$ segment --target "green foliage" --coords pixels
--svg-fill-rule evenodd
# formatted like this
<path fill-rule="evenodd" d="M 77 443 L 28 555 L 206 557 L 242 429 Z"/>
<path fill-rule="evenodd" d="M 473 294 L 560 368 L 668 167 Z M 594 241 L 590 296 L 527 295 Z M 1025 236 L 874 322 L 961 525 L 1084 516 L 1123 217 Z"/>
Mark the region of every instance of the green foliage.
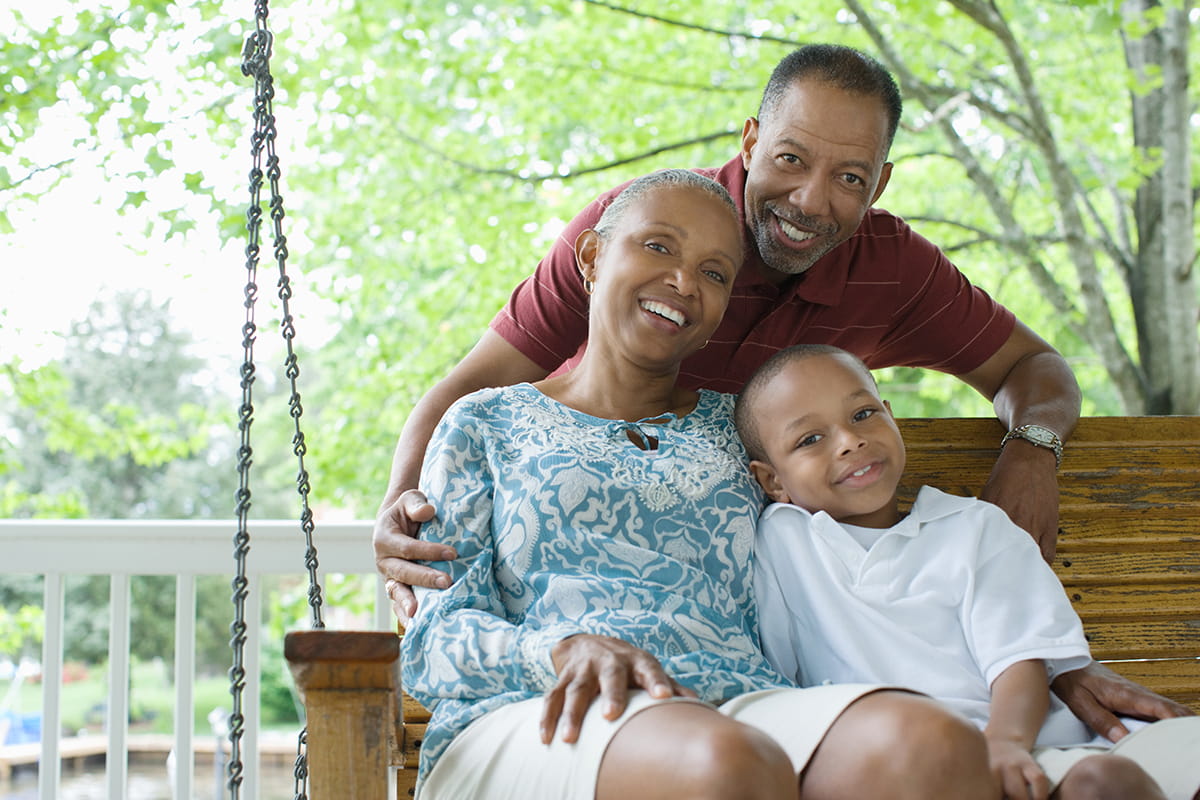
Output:
<path fill-rule="evenodd" d="M 1161 9 L 1126 19 L 1112 0 L 1081 3 L 888 0 L 735 3 L 728 0 L 545 0 L 541 2 L 387 3 L 288 1 L 273 5 L 275 102 L 292 268 L 303 275 L 300 306 L 315 293 L 338 308 L 332 338 L 308 346 L 299 330 L 309 466 L 321 501 L 370 515 L 378 501 L 396 436 L 414 402 L 464 354 L 570 216 L 599 191 L 657 167 L 719 165 L 735 153 L 743 120 L 755 112 L 762 86 L 777 60 L 800 43 L 841 41 L 879 54 L 902 80 L 907 111 L 892 154 L 897 169 L 881 205 L 905 217 L 946 250 L 965 272 L 1067 355 L 1083 382 L 1090 414 L 1129 411 L 1143 359 L 1153 350 L 1130 299 L 1139 269 L 1158 269 L 1139 248 L 1133 198 L 1163 168 L 1161 150 L 1132 146 L 1131 100 L 1162 83 L 1161 69 L 1135 77 L 1125 65 L 1123 44 L 1169 19 Z M 185 143 L 206 137 L 245 159 L 252 86 L 235 69 L 251 13 L 206 0 L 159 2 L 128 7 L 98 1 L 69 22 L 9 11 L 15 32 L 0 48 L 5 96 L 18 98 L 0 107 L 0 172 L 17 198 L 44 194 L 79 155 L 93 150 L 120 183 L 123 207 L 156 212 L 147 227 L 162 237 L 207 224 L 229 236 L 243 235 L 245 187 L 218 184 L 207 164 L 187 162 Z M 121 451 L 131 464 L 170 463 L 205 447 L 202 413 L 181 425 L 136 404 L 89 403 L 86 415 L 63 419 L 52 374 L 39 390 L 63 446 L 81 451 L 88 425 L 101 431 L 85 446 Z M 988 413 L 988 404 L 951 379 L 899 369 L 882 376 L 902 414 Z M 284 475 L 289 433 L 266 418 L 253 429 L 270 478 Z M 77 146 L 33 154 L 33 136 L 70 110 Z M 262 398 L 278 402 L 283 386 L 263 369 Z M 34 500 L 4 494 L 0 502 L 33 514 Z M 202 197 L 209 219 L 167 190 Z M 182 82 L 159 81 L 153 63 L 169 65 Z M 63 489 L 48 486 L 36 494 L 78 503 Z M 99 155 L 107 131 L 117 131 L 118 149 Z M 0 450 L 0 470 L 17 468 Z"/>
<path fill-rule="evenodd" d="M 0 195 L 6 208 L 34 201 L 72 172 L 75 163 L 99 163 L 112 178 L 134 187 L 126 192 L 122 209 L 138 208 L 151 199 L 167 210 L 177 201 L 165 185 L 184 173 L 174 156 L 179 141 L 228 137 L 230 131 L 220 124 L 198 131 L 189 120 L 227 102 L 239 89 L 213 55 L 237 50 L 239 34 L 225 17 L 222 4 L 209 0 L 190 2 L 97 0 L 84 4 L 48 4 L 22 1 L 0 9 L 0 66 L 0 160 Z M 211 204 L 217 202 L 212 187 L 198 184 L 188 188 Z M 162 78 L 176 72 L 192 80 L 189 84 L 171 85 Z"/>
<path fill-rule="evenodd" d="M 0 607 L 0 654 L 9 655 L 15 661 L 31 648 L 40 644 L 43 614 L 41 608 L 33 605 L 22 605 L 13 611 L 6 607 Z"/>

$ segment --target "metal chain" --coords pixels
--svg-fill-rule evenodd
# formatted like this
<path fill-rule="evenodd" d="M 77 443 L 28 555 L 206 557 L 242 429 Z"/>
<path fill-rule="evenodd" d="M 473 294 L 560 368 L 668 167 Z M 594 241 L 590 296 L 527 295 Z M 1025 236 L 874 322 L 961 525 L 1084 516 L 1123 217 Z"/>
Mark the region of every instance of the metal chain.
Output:
<path fill-rule="evenodd" d="M 248 514 L 251 504 L 249 473 L 253 454 L 250 435 L 253 418 L 252 387 L 255 377 L 253 346 L 256 338 L 255 307 L 258 293 L 257 274 L 261 237 L 262 215 L 261 192 L 265 175 L 270 187 L 270 213 L 273 224 L 273 254 L 278 267 L 277 289 L 281 305 L 281 333 L 286 346 L 285 373 L 290 383 L 289 411 L 294 422 L 293 451 L 298 461 L 297 488 L 301 501 L 300 523 L 305 536 L 305 563 L 309 579 L 308 601 L 313 629 L 324 629 L 316 547 L 313 542 L 314 521 L 308 501 L 311 486 L 303 458 L 307 450 L 300 423 L 302 411 L 297 381 L 300 372 L 294 348 L 295 326 L 290 308 L 291 282 L 286 272 L 287 244 L 282 225 L 284 214 L 280 185 L 281 170 L 275 150 L 276 128 L 272 105 L 274 90 L 269 64 L 274 38 L 267 25 L 268 0 L 255 0 L 255 31 L 248 36 L 242 54 L 242 73 L 255 80 L 254 129 L 251 138 L 252 168 L 249 175 L 250 201 L 247 210 L 248 243 L 245 251 L 247 278 L 244 294 L 245 321 L 242 327 L 243 364 L 240 371 L 242 400 L 239 410 L 240 446 L 238 452 L 239 486 L 236 497 L 238 529 L 233 542 L 237 573 L 232 583 L 234 611 L 230 642 L 234 652 L 230 676 L 233 711 L 230 717 L 230 758 L 227 774 L 231 800 L 238 800 L 244 769 L 241 757 L 241 740 L 244 730 L 243 696 L 245 685 L 246 599 L 249 593 L 245 562 L 249 551 Z M 295 771 L 295 800 L 307 799 L 306 729 L 298 737 Z"/>

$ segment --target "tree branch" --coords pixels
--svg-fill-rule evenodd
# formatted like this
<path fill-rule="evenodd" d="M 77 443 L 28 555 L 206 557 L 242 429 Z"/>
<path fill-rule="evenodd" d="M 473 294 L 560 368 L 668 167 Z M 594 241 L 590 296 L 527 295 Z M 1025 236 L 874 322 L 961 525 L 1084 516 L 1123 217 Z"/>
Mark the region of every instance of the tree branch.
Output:
<path fill-rule="evenodd" d="M 506 168 L 483 166 L 455 158 L 433 147 L 425 139 L 400 131 L 397 135 L 412 144 L 461 169 L 481 175 L 491 175 L 529 184 L 537 184 L 552 180 L 568 180 L 590 174 L 598 173 L 644 160 L 661 154 L 685 149 L 732 137 L 740 136 L 740 129 L 736 130 L 731 129 L 688 139 L 658 147 L 623 158 L 562 173 L 555 172 L 550 174 L 532 175 Z"/>
<path fill-rule="evenodd" d="M 762 35 L 689 23 L 659 15 L 651 14 L 600 0 L 584 0 L 588 4 L 643 19 L 653 20 L 671 26 L 726 37 L 741 38 L 759 41 L 776 43 L 796 47 L 803 46 L 803 42 L 797 40 L 767 35 Z"/>
<path fill-rule="evenodd" d="M 951 4 L 994 35 L 1004 49 L 1017 76 L 1021 97 L 1029 110 L 1026 135 L 1045 159 L 1063 231 L 1060 241 L 1065 243 L 1077 276 L 1088 319 L 1086 326 L 1076 306 L 1041 260 L 1033 239 L 1025 232 L 1016 217 L 1012 203 L 1004 199 L 997 184 L 948 119 L 936 121 L 954 155 L 983 196 L 1005 232 L 1002 240 L 1021 260 L 1036 285 L 1065 320 L 1065 324 L 1082 339 L 1090 343 L 1104 361 L 1127 409 L 1143 408 L 1143 374 L 1120 339 L 1093 253 L 1086 249 L 1089 238 L 1077 205 L 1077 182 L 1060 155 L 1048 117 L 1021 48 L 994 4 L 986 6 L 972 0 L 950 0 Z M 929 110 L 940 105 L 908 67 L 889 38 L 885 36 L 858 0 L 843 0 L 901 81 Z M 1004 114 L 998 119 L 1011 126 L 1012 115 Z"/>
<path fill-rule="evenodd" d="M 27 174 L 21 178 L 16 180 L 6 187 L 0 187 L 0 190 L 9 190 L 13 189 L 43 173 L 60 169 L 66 165 L 71 163 L 77 159 L 73 156 L 61 160 L 55 163 L 33 169 Z"/>

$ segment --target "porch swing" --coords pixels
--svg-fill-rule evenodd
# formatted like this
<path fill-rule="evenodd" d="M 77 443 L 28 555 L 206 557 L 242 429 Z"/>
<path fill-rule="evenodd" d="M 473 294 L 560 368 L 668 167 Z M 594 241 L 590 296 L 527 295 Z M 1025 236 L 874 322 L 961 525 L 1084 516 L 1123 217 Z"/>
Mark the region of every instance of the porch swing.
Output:
<path fill-rule="evenodd" d="M 230 758 L 227 770 L 227 786 L 233 799 L 239 798 L 243 772 L 241 743 L 244 727 L 247 562 L 250 546 L 248 519 L 251 497 L 249 473 L 252 460 L 251 433 L 253 418 L 252 389 L 256 371 L 253 348 L 257 332 L 255 313 L 262 213 L 261 192 L 265 181 L 269 184 L 274 256 L 278 269 L 277 289 L 281 307 L 281 333 L 286 346 L 285 373 L 290 385 L 289 412 L 294 421 L 293 452 L 298 461 L 297 484 L 301 507 L 300 522 L 304 537 L 311 630 L 287 633 L 284 651 L 296 685 L 306 705 L 306 728 L 299 734 L 295 770 L 295 798 L 315 797 L 366 800 L 413 796 L 419 741 L 428 713 L 411 699 L 402 703 L 399 685 L 399 636 L 389 631 L 328 631 L 324 627 L 313 516 L 308 503 L 310 484 L 304 461 L 306 446 L 301 426 L 302 409 L 297 384 L 299 370 L 294 346 L 295 328 L 290 306 L 292 291 L 286 268 L 287 242 L 283 230 L 284 209 L 280 190 L 280 163 L 275 151 L 274 87 L 270 70 L 273 36 L 268 27 L 268 0 L 255 0 L 255 28 L 243 46 L 242 73 L 255 80 L 254 129 L 251 138 L 252 164 L 249 180 L 250 200 L 247 211 L 246 283 L 244 293 L 245 321 L 242 328 L 241 402 L 239 412 L 237 531 L 234 540 L 235 576 L 232 583 L 234 612 L 231 626 L 233 662 L 229 675 L 233 709 L 229 719 Z M 388 786 L 393 767 L 396 771 L 394 789 Z"/>
<path fill-rule="evenodd" d="M 1200 416 L 1170 417 L 1095 417 L 1081 419 L 1061 463 L 1059 549 L 1053 565 L 1083 622 L 1095 658 L 1118 673 L 1200 712 L 1200 553 L 1195 532 L 1200 525 Z M 267 27 L 268 0 L 255 0 L 256 27 L 243 50 L 243 73 L 256 81 L 247 249 L 239 460 L 238 523 L 235 546 L 233 647 L 230 788 L 235 799 L 240 785 L 245 598 L 251 446 L 254 321 L 264 153 L 277 265 L 291 414 L 295 421 L 294 452 L 297 457 L 312 629 L 287 634 L 284 654 L 307 709 L 307 727 L 300 737 L 296 767 L 297 797 L 321 800 L 380 800 L 413 795 L 419 748 L 429 713 L 402 691 L 399 679 L 399 636 L 390 632 L 337 632 L 324 630 L 306 470 L 293 336 L 278 160 L 274 151 L 273 85 L 269 67 L 272 37 Z M 1003 431 L 996 419 L 898 419 L 907 445 L 908 503 L 914 487 L 929 483 L 963 495 L 977 495 L 989 476 Z"/>

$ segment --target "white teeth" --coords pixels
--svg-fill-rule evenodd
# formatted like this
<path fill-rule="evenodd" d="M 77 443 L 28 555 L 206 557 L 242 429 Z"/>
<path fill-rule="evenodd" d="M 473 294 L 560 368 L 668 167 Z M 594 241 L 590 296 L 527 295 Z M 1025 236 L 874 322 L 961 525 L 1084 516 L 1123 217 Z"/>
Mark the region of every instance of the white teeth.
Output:
<path fill-rule="evenodd" d="M 667 319 L 680 327 L 684 326 L 686 322 L 686 317 L 676 310 L 664 304 L 654 301 L 642 301 L 640 305 L 645 310 Z"/>
<path fill-rule="evenodd" d="M 861 469 L 852 473 L 854 477 L 860 477 L 864 475 L 871 470 L 871 466 L 869 465 Z"/>
<path fill-rule="evenodd" d="M 799 242 L 808 240 L 815 237 L 817 233 L 802 231 L 781 218 L 780 219 L 780 226 L 785 235 L 791 240 Z"/>

